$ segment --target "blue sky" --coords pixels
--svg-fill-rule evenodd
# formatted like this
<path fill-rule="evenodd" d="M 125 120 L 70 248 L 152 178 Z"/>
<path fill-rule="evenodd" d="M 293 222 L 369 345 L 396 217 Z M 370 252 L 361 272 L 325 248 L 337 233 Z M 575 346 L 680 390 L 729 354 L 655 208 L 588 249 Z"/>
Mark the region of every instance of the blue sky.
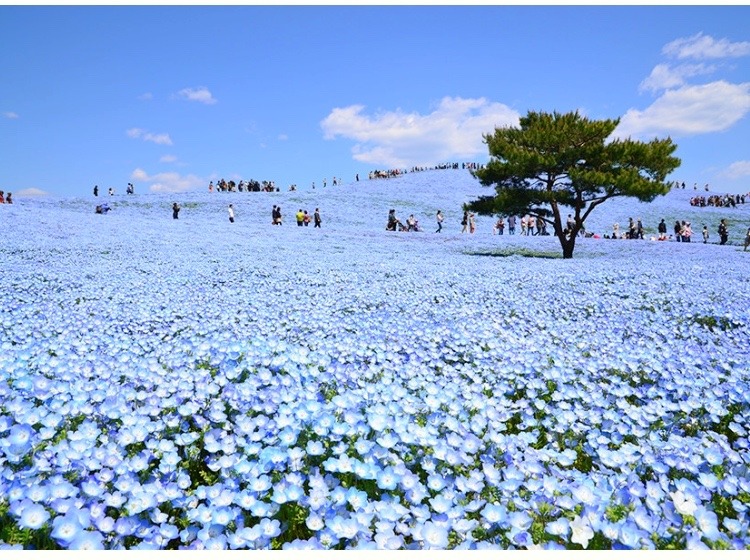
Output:
<path fill-rule="evenodd" d="M 617 134 L 646 140 L 671 135 L 683 164 L 670 178 L 721 192 L 750 192 L 750 6 L 699 7 L 681 6 L 300 6 L 260 6 L 0 6 L 0 189 L 18 196 L 39 192 L 68 196 L 89 195 L 95 183 L 123 195 L 128 181 L 140 192 L 200 190 L 219 179 L 272 180 L 284 190 L 294 183 L 301 189 L 337 177 L 347 182 L 376 169 L 488 160 L 482 134 L 517 122 L 528 110 L 561 111 L 578 110 L 592 118 L 622 118 Z"/>

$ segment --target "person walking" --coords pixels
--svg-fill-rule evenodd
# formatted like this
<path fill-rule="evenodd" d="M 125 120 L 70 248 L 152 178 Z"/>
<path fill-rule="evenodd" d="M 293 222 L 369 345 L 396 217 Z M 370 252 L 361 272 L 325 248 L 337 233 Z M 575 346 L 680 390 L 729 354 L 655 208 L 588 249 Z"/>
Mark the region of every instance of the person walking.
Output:
<path fill-rule="evenodd" d="M 461 233 L 465 233 L 468 231 L 469 221 L 469 215 L 467 211 L 464 211 L 463 217 L 461 222 L 462 228 Z"/>
<path fill-rule="evenodd" d="M 234 223 L 234 209 L 232 204 L 229 204 L 228 209 L 228 214 L 230 223 Z"/>
<path fill-rule="evenodd" d="M 296 218 L 297 225 L 301 227 L 304 225 L 304 213 L 302 209 L 299 209 L 295 216 Z"/>
<path fill-rule="evenodd" d="M 508 221 L 509 235 L 514 235 L 515 233 L 516 217 L 513 215 L 508 217 Z"/>
<path fill-rule="evenodd" d="M 442 223 L 444 218 L 440 210 L 438 210 L 436 215 L 437 229 L 435 233 L 440 233 L 442 230 Z"/>
<path fill-rule="evenodd" d="M 746 233 L 745 239 L 744 242 L 743 252 L 747 250 L 748 246 L 750 246 L 750 227 L 749 227 Z"/>
<path fill-rule="evenodd" d="M 476 227 L 475 222 L 475 214 L 470 212 L 469 217 L 469 230 L 470 234 L 474 234 L 475 232 Z"/>
<path fill-rule="evenodd" d="M 728 238 L 728 229 L 726 225 L 725 219 L 721 219 L 720 224 L 718 230 L 720 237 L 720 245 L 726 245 Z"/>
<path fill-rule="evenodd" d="M 178 217 L 181 207 L 177 204 L 179 203 L 174 202 L 172 207 L 173 219 L 178 219 Z"/>
<path fill-rule="evenodd" d="M 704 223 L 702 231 L 703 238 L 703 242 L 705 245 L 708 241 L 709 237 L 709 232 L 707 227 Z"/>
<path fill-rule="evenodd" d="M 321 218 L 319 210 L 319 208 L 316 208 L 314 214 L 314 227 L 316 228 L 320 228 L 321 226 Z"/>

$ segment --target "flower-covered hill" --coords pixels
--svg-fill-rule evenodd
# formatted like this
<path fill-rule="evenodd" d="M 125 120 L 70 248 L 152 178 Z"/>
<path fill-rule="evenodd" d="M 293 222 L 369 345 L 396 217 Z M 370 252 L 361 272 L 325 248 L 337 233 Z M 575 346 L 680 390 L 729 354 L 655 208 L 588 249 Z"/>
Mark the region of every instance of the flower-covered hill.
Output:
<path fill-rule="evenodd" d="M 99 199 L 23 199 L 0 209 L 0 537 L 8 546 L 59 548 L 734 548 L 749 547 L 750 308 L 747 304 L 750 255 L 737 246 L 749 209 L 691 208 L 687 191 L 675 191 L 649 205 L 614 200 L 593 214 L 588 230 L 605 232 L 638 216 L 653 230 L 658 220 L 731 218 L 730 246 L 581 238 L 573 260 L 552 259 L 561 253 L 554 237 L 491 236 L 492 219 L 480 217 L 476 235 L 460 234 L 461 204 L 486 191 L 464 171 L 427 171 L 399 177 L 296 192 L 147 194 L 106 198 L 114 210 L 103 216 L 92 212 Z M 424 227 L 422 234 L 383 231 L 390 207 L 403 219 L 413 212 Z M 294 211 L 321 209 L 323 228 L 296 227 Z M 444 232 L 435 235 L 432 217 L 439 207 L 446 215 Z M 271 205 L 282 205 L 284 226 L 270 226 Z M 236 206 L 236 223 L 228 223 L 227 204 Z M 183 206 L 178 221 L 170 216 L 175 200 Z"/>

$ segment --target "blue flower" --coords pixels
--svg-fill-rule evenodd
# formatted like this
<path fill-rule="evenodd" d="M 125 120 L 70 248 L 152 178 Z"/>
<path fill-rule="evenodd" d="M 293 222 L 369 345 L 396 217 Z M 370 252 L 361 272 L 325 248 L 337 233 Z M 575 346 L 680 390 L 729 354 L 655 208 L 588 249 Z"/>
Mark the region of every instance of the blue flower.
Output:
<path fill-rule="evenodd" d="M 399 482 L 401 478 L 392 467 L 388 466 L 377 474 L 377 484 L 380 489 L 385 490 L 393 490 L 397 487 Z"/>
<path fill-rule="evenodd" d="M 507 516 L 507 512 L 505 507 L 499 504 L 487 504 L 482 510 L 481 514 L 484 519 L 488 522 L 494 524 L 499 524 L 504 522 Z"/>
<path fill-rule="evenodd" d="M 83 529 L 77 515 L 71 511 L 62 516 L 55 517 L 53 520 L 53 528 L 51 535 L 57 542 L 67 548 L 79 534 L 83 532 Z"/>
<path fill-rule="evenodd" d="M 103 543 L 103 536 L 97 531 L 80 531 L 70 543 L 68 548 L 72 550 L 101 550 L 104 548 Z"/>
<path fill-rule="evenodd" d="M 19 522 L 19 527 L 36 530 L 42 527 L 50 517 L 50 515 L 43 506 L 34 503 L 30 503 L 25 507 L 23 509 Z"/>
<path fill-rule="evenodd" d="M 448 545 L 448 530 L 445 526 L 439 525 L 430 521 L 426 521 L 421 528 L 421 539 L 424 543 L 426 548 L 435 549 L 445 549 Z"/>
<path fill-rule="evenodd" d="M 552 535 L 560 536 L 565 537 L 570 533 L 570 523 L 565 517 L 561 517 L 557 519 L 549 522 L 545 526 L 545 531 Z"/>

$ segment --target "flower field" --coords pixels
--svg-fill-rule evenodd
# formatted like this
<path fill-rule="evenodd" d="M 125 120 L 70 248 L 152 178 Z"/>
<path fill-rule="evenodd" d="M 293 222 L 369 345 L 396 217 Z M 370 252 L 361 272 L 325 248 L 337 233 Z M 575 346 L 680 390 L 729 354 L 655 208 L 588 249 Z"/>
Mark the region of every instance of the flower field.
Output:
<path fill-rule="evenodd" d="M 738 244 L 750 223 L 750 205 L 734 209 L 690 208 L 688 191 L 675 191 L 649 205 L 624 200 L 607 203 L 593 214 L 587 229 L 604 233 L 633 216 L 654 233 L 658 220 L 691 219 L 696 232 L 705 221 L 715 243 L 718 218 L 728 218 L 732 245 L 591 239 L 580 239 L 573 260 L 563 260 L 555 237 L 491 236 L 492 218 L 480 218 L 476 235 L 460 235 L 461 204 L 486 191 L 465 172 L 446 169 L 303 192 L 151 194 L 112 197 L 110 214 L 94 214 L 94 197 L 20 199 L 0 212 L 0 548 L 119 549 L 747 549 L 750 545 L 750 257 Z M 402 219 L 414 212 L 425 232 L 384 232 L 389 207 Z M 296 227 L 293 212 L 321 208 L 323 228 Z M 280 204 L 287 219 L 282 227 L 270 226 L 272 204 Z M 443 233 L 435 235 L 434 214 L 439 207 L 446 216 Z M 170 216 L 174 200 L 183 205 L 178 221 Z M 233 202 L 237 221 L 230 225 L 225 209 Z"/>

